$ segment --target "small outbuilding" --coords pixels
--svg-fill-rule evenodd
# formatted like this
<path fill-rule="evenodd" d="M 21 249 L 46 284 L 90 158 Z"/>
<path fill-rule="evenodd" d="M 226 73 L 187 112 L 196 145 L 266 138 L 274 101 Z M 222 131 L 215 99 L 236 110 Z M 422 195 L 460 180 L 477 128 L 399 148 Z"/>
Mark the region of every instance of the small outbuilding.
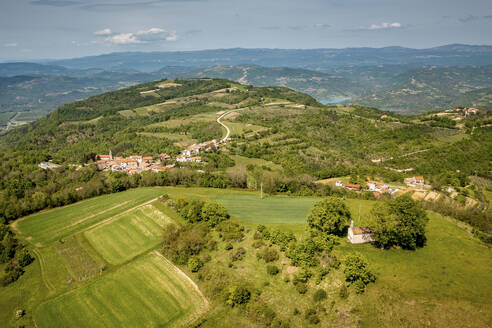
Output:
<path fill-rule="evenodd" d="M 349 228 L 348 231 L 348 238 L 351 243 L 354 244 L 366 243 L 375 241 L 373 234 L 370 228 L 368 227 L 354 227 L 354 224 L 352 220 Z"/>

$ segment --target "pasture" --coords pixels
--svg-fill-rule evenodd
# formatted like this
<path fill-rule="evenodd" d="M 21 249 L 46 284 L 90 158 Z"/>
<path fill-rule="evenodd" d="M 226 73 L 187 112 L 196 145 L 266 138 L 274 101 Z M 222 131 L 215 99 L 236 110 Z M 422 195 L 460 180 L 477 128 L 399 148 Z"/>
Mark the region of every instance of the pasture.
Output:
<path fill-rule="evenodd" d="M 214 197 L 213 199 L 224 205 L 232 216 L 245 221 L 257 224 L 305 224 L 308 215 L 315 202 L 321 200 L 321 198 L 315 197 L 302 197 L 272 196 L 261 199 L 258 194 L 238 194 L 221 194 Z M 353 199 L 346 199 L 345 202 L 351 212 L 354 223 L 364 225 L 368 223 L 368 217 L 374 201 Z M 359 218 L 359 208 L 360 210 L 360 221 Z"/>
<path fill-rule="evenodd" d="M 24 218 L 13 223 L 12 227 L 22 235 L 27 240 L 36 246 L 41 247 L 45 246 L 49 243 L 63 238 L 123 212 L 149 201 L 163 194 L 162 189 L 152 188 L 141 188 L 130 190 L 123 192 L 96 197 L 63 207 L 38 213 Z"/>
<path fill-rule="evenodd" d="M 122 215 L 108 222 L 84 232 L 85 236 L 94 249 L 108 262 L 115 265 L 123 263 L 131 259 L 137 255 L 158 245 L 162 240 L 162 232 L 165 225 L 172 222 L 171 219 L 151 205 L 145 205 Z"/>
<path fill-rule="evenodd" d="M 360 245 L 352 245 L 344 240 L 337 252 L 340 256 L 357 250 L 367 257 L 371 266 L 378 276 L 377 283 L 368 286 L 368 291 L 363 296 L 358 310 L 361 315 L 361 327 L 394 327 L 398 326 L 413 327 L 489 327 L 492 323 L 492 315 L 490 311 L 492 290 L 491 277 L 492 252 L 490 248 L 456 225 L 437 214 L 429 212 L 430 221 L 427 227 L 427 245 L 415 251 L 396 249 L 382 251 L 368 244 Z"/>
<path fill-rule="evenodd" d="M 187 326 L 207 309 L 208 303 L 191 280 L 184 275 L 180 270 L 160 255 L 152 253 L 140 258 L 114 272 L 108 274 L 83 287 L 54 298 L 38 307 L 34 314 L 34 321 L 38 327 L 121 327 L 123 322 L 126 327 L 172 327 Z"/>

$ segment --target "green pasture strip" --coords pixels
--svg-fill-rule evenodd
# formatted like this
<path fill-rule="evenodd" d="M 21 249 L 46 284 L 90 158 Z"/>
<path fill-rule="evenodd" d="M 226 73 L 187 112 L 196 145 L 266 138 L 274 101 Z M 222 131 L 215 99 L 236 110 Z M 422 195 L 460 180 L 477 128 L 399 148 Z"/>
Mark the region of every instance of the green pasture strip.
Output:
<path fill-rule="evenodd" d="M 190 281 L 177 270 L 170 262 L 155 254 L 149 254 L 83 287 L 46 302 L 36 309 L 34 316 L 37 327 L 174 327 L 185 326 L 206 308 L 206 301 L 193 286 Z"/>
<path fill-rule="evenodd" d="M 49 243 L 60 239 L 77 232 L 92 225 L 109 218 L 159 196 L 163 194 L 162 189 L 154 188 L 140 188 L 129 190 L 124 192 L 100 196 L 64 207 L 38 213 L 24 218 L 14 223 L 14 226 L 22 236 L 35 245 L 39 247 L 44 246 Z"/>
<path fill-rule="evenodd" d="M 380 327 L 383 322 L 385 327 L 415 327 L 429 326 L 436 327 L 490 327 L 492 320 L 491 305 L 492 286 L 491 282 L 492 264 L 492 250 L 465 231 L 437 214 L 429 212 L 430 220 L 426 230 L 428 239 L 425 247 L 412 251 L 393 249 L 383 251 L 369 244 L 353 245 L 346 242 L 337 250 L 341 255 L 356 251 L 363 253 L 368 259 L 371 266 L 377 274 L 378 279 L 374 285 L 370 284 L 362 299 L 362 318 L 361 327 Z"/>
<path fill-rule="evenodd" d="M 304 224 L 309 213 L 315 202 L 321 200 L 321 198 L 315 197 L 304 197 L 272 196 L 261 199 L 259 195 L 235 193 L 233 194 L 221 194 L 214 197 L 213 199 L 223 204 L 231 215 L 242 220 L 258 224 Z M 362 225 L 367 225 L 370 210 L 375 202 L 374 201 L 354 199 L 346 199 L 345 202 L 351 212 L 354 223 Z M 360 209 L 360 221 L 359 218 L 359 207 Z"/>
<path fill-rule="evenodd" d="M 75 236 L 67 237 L 63 242 L 59 242 L 55 244 L 56 251 L 65 264 L 73 279 L 81 281 L 91 278 L 101 273 L 101 267 L 103 263 L 97 263 L 83 247 L 79 243 Z"/>
<path fill-rule="evenodd" d="M 105 260 L 114 265 L 123 263 L 144 252 L 158 245 L 162 240 L 162 232 L 165 225 L 173 222 L 170 218 L 151 205 L 146 205 L 123 215 L 116 219 L 84 232 L 85 237 L 96 251 L 103 256 Z"/>

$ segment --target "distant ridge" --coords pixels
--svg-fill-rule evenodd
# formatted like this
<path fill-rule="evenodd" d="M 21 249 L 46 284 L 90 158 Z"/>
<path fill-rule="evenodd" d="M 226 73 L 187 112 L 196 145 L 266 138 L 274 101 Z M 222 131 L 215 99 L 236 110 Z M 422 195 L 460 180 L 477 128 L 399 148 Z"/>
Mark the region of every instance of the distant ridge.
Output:
<path fill-rule="evenodd" d="M 88 69 L 92 68 L 107 69 L 136 70 L 146 72 L 152 72 L 168 66 L 204 67 L 222 65 L 258 65 L 270 67 L 278 66 L 323 70 L 346 66 L 391 65 L 424 65 L 451 66 L 492 65 L 492 46 L 452 44 L 426 49 L 414 49 L 395 46 L 380 48 L 355 48 L 333 49 L 328 48 L 314 49 L 268 49 L 264 48 L 252 49 L 238 48 L 189 51 L 157 52 L 130 52 L 112 53 L 95 56 L 49 61 L 49 64 L 61 66 L 72 69 Z"/>

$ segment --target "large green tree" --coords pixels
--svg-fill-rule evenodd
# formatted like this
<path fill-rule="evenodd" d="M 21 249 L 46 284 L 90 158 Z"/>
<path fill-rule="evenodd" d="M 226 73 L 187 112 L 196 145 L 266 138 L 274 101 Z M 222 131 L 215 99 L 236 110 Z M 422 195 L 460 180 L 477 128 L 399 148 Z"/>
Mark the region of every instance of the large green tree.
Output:
<path fill-rule="evenodd" d="M 201 211 L 201 215 L 202 219 L 208 223 L 212 227 L 214 227 L 221 222 L 229 218 L 227 211 L 223 205 L 211 201 L 204 204 Z"/>
<path fill-rule="evenodd" d="M 425 229 L 428 219 L 426 212 L 420 204 L 416 202 L 408 195 L 404 195 L 395 199 L 382 203 L 377 204 L 370 212 L 374 222 L 372 228 L 376 242 L 379 246 L 387 248 L 393 246 L 399 246 L 406 249 L 414 249 L 418 247 L 423 247 L 426 241 L 425 233 Z"/>
<path fill-rule="evenodd" d="M 344 232 L 349 223 L 351 216 L 349 209 L 341 199 L 334 197 L 328 197 L 318 202 L 317 202 L 311 210 L 307 218 L 308 225 L 313 233 L 327 233 L 341 236 Z"/>

